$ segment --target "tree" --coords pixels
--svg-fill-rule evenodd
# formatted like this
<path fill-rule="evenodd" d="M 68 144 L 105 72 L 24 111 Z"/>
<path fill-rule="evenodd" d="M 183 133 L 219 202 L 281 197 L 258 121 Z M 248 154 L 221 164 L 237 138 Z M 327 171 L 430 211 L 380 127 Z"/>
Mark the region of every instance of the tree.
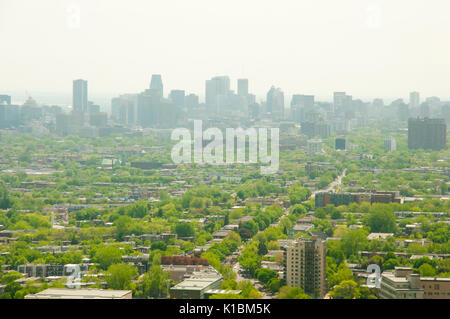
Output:
<path fill-rule="evenodd" d="M 291 204 L 298 204 L 308 199 L 311 195 L 311 191 L 309 189 L 299 186 L 301 185 L 296 184 L 289 188 L 288 193 Z"/>
<path fill-rule="evenodd" d="M 258 254 L 262 256 L 265 256 L 263 255 L 267 254 L 268 250 L 264 241 L 263 242 L 262 240 L 258 242 Z"/>
<path fill-rule="evenodd" d="M 396 231 L 396 220 L 391 206 L 387 205 L 380 204 L 376 204 L 371 210 L 369 214 L 367 223 L 371 230 L 371 232 L 375 232 L 392 233 Z"/>
<path fill-rule="evenodd" d="M 245 280 L 238 283 L 238 289 L 241 290 L 241 296 L 246 299 L 260 299 L 262 296 L 249 280 Z"/>
<path fill-rule="evenodd" d="M 13 282 L 18 279 L 23 277 L 23 274 L 19 273 L 15 271 L 11 271 L 5 274 L 1 277 L 0 278 L 0 283 L 3 284 L 8 284 Z"/>
<path fill-rule="evenodd" d="M 7 209 L 12 207 L 13 206 L 13 202 L 8 195 L 8 191 L 4 188 L 0 187 L 0 209 Z"/>
<path fill-rule="evenodd" d="M 155 298 L 164 297 L 168 295 L 169 280 L 169 273 L 162 270 L 160 264 L 153 264 L 149 272 L 143 275 L 142 279 L 139 285 L 139 289 L 140 293 L 143 297 L 151 297 Z"/>
<path fill-rule="evenodd" d="M 253 276 L 260 267 L 261 263 L 261 259 L 260 255 L 258 255 L 256 246 L 254 244 L 243 249 L 242 253 L 239 257 L 239 262 L 244 269 Z"/>
<path fill-rule="evenodd" d="M 132 279 L 138 275 L 137 268 L 129 264 L 123 263 L 118 264 L 114 264 L 109 267 L 106 273 L 105 278 L 109 288 L 120 290 L 125 290 L 134 289 L 134 283 L 132 283 Z"/>
<path fill-rule="evenodd" d="M 275 293 L 279 291 L 282 285 L 282 281 L 279 279 L 273 278 L 271 279 L 270 279 L 266 285 L 268 289 L 269 289 L 271 293 Z"/>
<path fill-rule="evenodd" d="M 191 223 L 184 222 L 182 223 L 177 224 L 175 230 L 179 238 L 180 237 L 189 237 L 194 236 L 195 232 L 194 228 Z"/>
<path fill-rule="evenodd" d="M 418 269 L 420 274 L 420 276 L 425 277 L 432 277 L 436 276 L 436 271 L 434 267 L 427 263 L 423 263 Z"/>
<path fill-rule="evenodd" d="M 275 279 L 278 277 L 278 273 L 270 269 L 266 268 L 260 268 L 257 272 L 257 279 L 261 282 L 265 284 L 267 284 L 271 279 Z"/>
<path fill-rule="evenodd" d="M 359 251 L 364 249 L 367 245 L 368 241 L 367 237 L 367 233 L 364 229 L 360 228 L 355 230 L 347 230 L 343 235 L 341 241 L 341 248 L 347 257 L 357 254 Z"/>
<path fill-rule="evenodd" d="M 327 216 L 326 211 L 322 208 L 317 208 L 314 213 L 314 216 L 321 219 L 325 219 Z"/>
<path fill-rule="evenodd" d="M 151 249 L 154 250 L 158 249 L 162 251 L 165 251 L 167 248 L 167 244 L 161 241 L 155 241 L 157 242 L 152 242 L 151 245 Z"/>
<path fill-rule="evenodd" d="M 360 295 L 357 283 L 355 281 L 351 280 L 347 280 L 343 281 L 332 290 L 329 294 L 332 299 L 358 299 Z"/>
<path fill-rule="evenodd" d="M 337 271 L 328 277 L 328 284 L 330 288 L 331 288 L 339 284 L 344 281 L 353 279 L 353 274 L 351 270 L 344 264 L 346 263 L 342 263 L 338 268 Z"/>
<path fill-rule="evenodd" d="M 308 295 L 304 293 L 303 289 L 302 289 L 298 287 L 292 287 L 285 286 L 281 287 L 277 295 L 278 299 L 310 299 L 312 298 Z"/>
<path fill-rule="evenodd" d="M 112 246 L 104 246 L 97 248 L 97 249 L 94 256 L 94 261 L 97 262 L 102 269 L 106 269 L 113 264 L 120 262 L 122 255 L 121 251 L 119 248 Z"/>

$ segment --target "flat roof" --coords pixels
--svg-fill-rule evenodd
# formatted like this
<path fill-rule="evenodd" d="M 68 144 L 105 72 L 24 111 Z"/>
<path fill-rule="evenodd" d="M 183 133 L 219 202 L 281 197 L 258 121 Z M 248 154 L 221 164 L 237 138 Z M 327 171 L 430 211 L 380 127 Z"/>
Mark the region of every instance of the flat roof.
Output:
<path fill-rule="evenodd" d="M 109 299 L 122 298 L 126 295 L 131 293 L 131 290 L 117 290 L 95 289 L 91 288 L 85 289 L 79 289 L 57 288 L 50 288 L 35 294 L 31 294 L 26 296 L 26 298 L 34 298 L 43 299 L 47 298 L 74 299 Z"/>
<path fill-rule="evenodd" d="M 220 274 L 213 272 L 194 272 L 191 277 L 183 281 L 171 288 L 175 290 L 202 290 L 206 288 L 210 285 L 222 279 L 222 277 Z"/>

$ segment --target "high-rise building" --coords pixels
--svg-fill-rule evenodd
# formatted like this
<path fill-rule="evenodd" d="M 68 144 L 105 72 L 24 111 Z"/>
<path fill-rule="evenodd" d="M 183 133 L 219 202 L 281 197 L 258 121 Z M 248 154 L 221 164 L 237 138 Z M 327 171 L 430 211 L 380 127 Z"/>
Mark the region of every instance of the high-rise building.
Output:
<path fill-rule="evenodd" d="M 185 97 L 185 106 L 186 106 L 188 110 L 190 110 L 194 108 L 197 108 L 199 104 L 199 99 L 198 95 L 194 94 L 190 94 Z"/>
<path fill-rule="evenodd" d="M 240 96 L 246 96 L 249 94 L 248 87 L 248 79 L 238 79 L 237 82 L 237 94 Z"/>
<path fill-rule="evenodd" d="M 287 286 L 294 287 L 300 287 L 308 294 L 317 298 L 321 298 L 327 293 L 326 266 L 326 241 L 313 237 L 312 239 L 300 238 L 296 240 L 289 241 L 281 247 L 285 250 L 285 261 L 286 273 L 285 278 Z"/>
<path fill-rule="evenodd" d="M 162 100 L 157 96 L 153 95 L 151 90 L 146 90 L 146 91 L 138 95 L 137 104 L 137 114 L 138 124 L 144 127 L 154 127 L 167 128 L 172 127 L 180 118 L 182 114 L 181 109 L 177 106 L 169 101 Z"/>
<path fill-rule="evenodd" d="M 89 122 L 91 126 L 100 127 L 105 127 L 107 123 L 107 113 L 103 112 L 99 112 L 95 113 L 91 113 L 89 118 Z"/>
<path fill-rule="evenodd" d="M 272 119 L 279 120 L 284 118 L 284 95 L 283 91 L 279 88 L 275 88 L 273 85 L 270 90 L 269 90 L 267 94 L 266 105 L 266 111 L 272 115 Z"/>
<path fill-rule="evenodd" d="M 400 121 L 407 121 L 409 117 L 409 107 L 407 104 L 403 103 L 399 103 L 396 107 L 397 107 L 397 116 Z"/>
<path fill-rule="evenodd" d="M 338 150 L 346 150 L 346 139 L 344 138 L 336 138 L 335 141 L 335 149 Z"/>
<path fill-rule="evenodd" d="M 419 107 L 420 103 L 420 96 L 419 92 L 411 92 L 409 102 L 410 108 L 415 108 Z"/>
<path fill-rule="evenodd" d="M 158 98 L 163 98 L 163 87 L 162 78 L 160 74 L 153 74 L 151 79 L 150 88 L 151 94 Z"/>
<path fill-rule="evenodd" d="M 230 80 L 228 76 L 218 76 L 213 78 L 210 80 L 206 80 L 205 87 L 205 103 L 207 107 L 211 112 L 216 113 L 224 106 L 227 104 L 230 91 Z"/>
<path fill-rule="evenodd" d="M 172 90 L 169 95 L 169 99 L 177 106 L 183 108 L 185 105 L 185 91 L 183 90 Z"/>
<path fill-rule="evenodd" d="M 420 148 L 425 149 L 440 150 L 446 148 L 446 135 L 447 133 L 445 119 L 432 119 L 426 118 L 422 119 L 418 118 L 410 118 L 408 121 L 408 149 L 416 149 Z"/>
<path fill-rule="evenodd" d="M 114 121 L 118 123 L 132 125 L 137 123 L 137 116 L 138 118 L 137 109 L 137 95 L 133 94 L 125 94 L 111 100 L 111 117 Z"/>
<path fill-rule="evenodd" d="M 80 112 L 87 113 L 88 111 L 88 85 L 87 81 L 80 79 L 78 80 L 74 80 L 73 83 L 73 110 L 79 111 Z"/>
<path fill-rule="evenodd" d="M 450 104 L 443 104 L 441 108 L 441 117 L 444 118 L 447 123 L 450 123 Z"/>
<path fill-rule="evenodd" d="M 56 126 L 55 124 L 56 133 L 61 136 L 65 136 L 71 133 L 71 114 L 60 113 L 56 115 Z"/>
<path fill-rule="evenodd" d="M 396 140 L 391 136 L 384 138 L 384 148 L 389 152 L 397 151 L 396 150 L 397 146 L 396 145 Z"/>
<path fill-rule="evenodd" d="M 420 106 L 420 117 L 425 118 L 430 118 L 431 114 L 430 111 L 430 107 L 428 103 L 422 103 Z"/>
<path fill-rule="evenodd" d="M 352 102 L 352 96 L 346 94 L 346 92 L 334 92 L 333 97 L 333 101 L 334 111 L 340 112 L 344 112 L 349 110 L 351 108 Z"/>
<path fill-rule="evenodd" d="M 7 95 L 0 95 L 0 105 L 3 104 L 10 105 L 11 103 L 11 96 Z"/>
<path fill-rule="evenodd" d="M 309 95 L 295 94 L 292 96 L 291 103 L 291 107 L 296 106 L 300 106 L 306 108 L 313 108 L 315 103 L 314 98 L 315 98 L 314 95 Z"/>
<path fill-rule="evenodd" d="M 8 105 L 0 104 L 0 128 L 4 128 L 13 127 L 20 125 L 20 110 L 18 105 Z"/>
<path fill-rule="evenodd" d="M 322 152 L 322 140 L 320 139 L 311 139 L 307 141 L 307 151 L 308 155 L 313 156 Z"/>

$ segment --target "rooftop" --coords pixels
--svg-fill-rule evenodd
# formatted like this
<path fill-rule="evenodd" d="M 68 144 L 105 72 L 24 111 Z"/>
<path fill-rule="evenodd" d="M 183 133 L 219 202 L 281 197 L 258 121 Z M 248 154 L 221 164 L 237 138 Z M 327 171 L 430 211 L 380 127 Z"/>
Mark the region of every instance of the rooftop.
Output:
<path fill-rule="evenodd" d="M 90 288 L 86 289 L 76 289 L 54 288 L 50 288 L 35 294 L 26 295 L 26 299 L 119 299 L 129 294 L 131 294 L 131 290 L 114 290 L 94 289 Z"/>

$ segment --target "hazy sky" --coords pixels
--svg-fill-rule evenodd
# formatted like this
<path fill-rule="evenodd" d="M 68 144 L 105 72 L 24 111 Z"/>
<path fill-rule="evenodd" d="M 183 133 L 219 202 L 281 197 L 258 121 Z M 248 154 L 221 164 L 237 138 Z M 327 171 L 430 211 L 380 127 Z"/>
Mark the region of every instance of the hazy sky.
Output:
<path fill-rule="evenodd" d="M 450 100 L 450 0 L 316 0 L 312 1 L 290 0 L 267 1 L 263 0 L 129 0 L 125 1 L 105 0 L 0 0 L 0 91 L 16 91 L 71 92 L 73 79 L 81 78 L 89 80 L 89 94 L 115 94 L 140 92 L 148 87 L 152 72 L 162 74 L 166 96 L 170 89 L 181 89 L 204 96 L 204 80 L 216 75 L 230 75 L 232 88 L 236 90 L 236 79 L 242 77 L 249 78 L 250 91 L 260 96 L 265 95 L 271 85 L 282 87 L 289 101 L 292 93 L 314 94 L 320 99 L 331 99 L 332 92 L 342 90 L 357 98 L 370 99 L 374 97 L 401 97 L 407 101 L 409 92 L 417 89 L 423 97 L 436 95 Z M 77 6 L 80 10 L 79 27 L 75 17 Z"/>

